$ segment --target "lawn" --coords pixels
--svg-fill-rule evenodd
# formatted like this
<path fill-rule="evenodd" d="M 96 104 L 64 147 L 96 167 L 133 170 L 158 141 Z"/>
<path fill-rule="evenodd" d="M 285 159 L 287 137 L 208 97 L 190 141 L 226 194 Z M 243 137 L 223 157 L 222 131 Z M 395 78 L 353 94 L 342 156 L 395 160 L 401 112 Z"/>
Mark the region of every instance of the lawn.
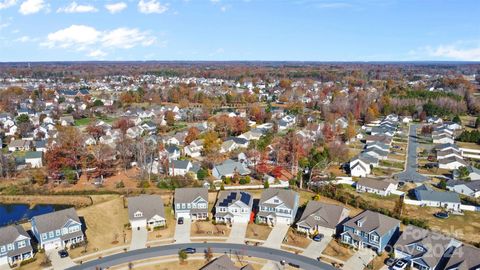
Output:
<path fill-rule="evenodd" d="M 118 246 L 125 245 L 124 240 L 124 234 L 127 241 L 131 232 L 124 229 L 124 224 L 128 224 L 128 212 L 123 203 L 123 198 L 117 195 L 114 199 L 80 209 L 77 211 L 80 218 L 83 218 L 86 226 L 86 235 L 88 242 L 86 254 Z M 84 255 L 84 248 L 81 247 L 70 251 L 71 257 L 76 257 Z"/>
<path fill-rule="evenodd" d="M 364 268 L 366 270 L 371 270 L 371 269 L 375 270 L 379 270 L 383 267 L 385 266 L 384 262 L 388 257 L 388 253 L 386 252 L 384 252 L 380 255 L 382 256 L 377 256 L 368 264 L 370 265 Z"/>
<path fill-rule="evenodd" d="M 165 239 L 172 238 L 174 235 L 176 223 L 175 220 L 174 215 L 171 208 L 166 206 L 165 209 L 165 216 L 167 224 L 166 228 L 161 228 L 157 230 L 151 231 L 148 233 L 148 237 L 147 241 L 152 241 Z"/>
<path fill-rule="evenodd" d="M 272 228 L 267 225 L 251 223 L 249 223 L 247 229 L 246 234 L 246 238 L 262 240 L 266 240 L 272 229 Z"/>
<path fill-rule="evenodd" d="M 108 124 L 109 124 L 113 123 L 115 119 L 110 117 L 100 117 L 96 118 L 94 117 L 92 118 L 85 118 L 77 119 L 74 121 L 74 125 L 77 126 L 84 126 L 88 125 L 92 122 L 97 121 L 95 120 L 100 120 Z"/>
<path fill-rule="evenodd" d="M 464 148 L 468 148 L 476 150 L 480 150 L 480 144 L 464 142 L 461 142 L 457 141 L 456 143 L 459 147 Z"/>
<path fill-rule="evenodd" d="M 228 226 L 221 224 L 214 225 L 211 221 L 196 221 L 192 223 L 191 228 L 191 236 L 195 237 L 202 236 L 215 236 L 228 237 L 228 236 L 230 232 L 230 228 Z"/>
<path fill-rule="evenodd" d="M 345 245 L 341 244 L 338 243 L 337 240 L 334 239 L 330 241 L 325 249 L 322 253 L 322 254 L 336 258 L 343 261 L 347 261 L 350 257 L 354 255 L 355 251 L 351 248 Z"/>
<path fill-rule="evenodd" d="M 311 239 L 306 236 L 307 235 L 297 233 L 294 229 L 290 228 L 289 229 L 286 238 L 283 243 L 287 245 L 293 246 L 305 249 L 311 242 Z"/>

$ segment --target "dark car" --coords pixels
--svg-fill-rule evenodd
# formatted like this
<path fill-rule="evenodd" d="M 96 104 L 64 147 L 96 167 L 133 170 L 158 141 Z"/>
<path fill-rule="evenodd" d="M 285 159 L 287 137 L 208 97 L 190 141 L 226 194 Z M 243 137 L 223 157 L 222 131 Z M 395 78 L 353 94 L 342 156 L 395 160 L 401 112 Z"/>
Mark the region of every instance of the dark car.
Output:
<path fill-rule="evenodd" d="M 324 235 L 322 234 L 318 234 L 313 237 L 313 241 L 320 242 L 324 237 Z"/>
<path fill-rule="evenodd" d="M 62 250 L 58 251 L 58 253 L 61 258 L 65 258 L 69 256 L 68 252 L 65 250 Z"/>
<path fill-rule="evenodd" d="M 301 267 L 297 264 L 290 262 L 289 261 L 288 265 L 294 268 L 299 268 Z"/>
<path fill-rule="evenodd" d="M 395 263 L 395 259 L 391 258 L 387 258 L 384 263 L 386 263 L 384 264 L 390 267 L 394 265 Z"/>
<path fill-rule="evenodd" d="M 448 212 L 445 212 L 441 211 L 443 212 L 438 212 L 434 214 L 434 216 L 440 219 L 447 219 L 449 216 Z"/>
<path fill-rule="evenodd" d="M 184 224 L 184 218 L 183 217 L 179 217 L 178 220 L 178 224 L 180 225 Z"/>
<path fill-rule="evenodd" d="M 183 251 L 188 254 L 194 254 L 196 253 L 196 249 L 194 248 L 186 248 L 181 251 Z"/>

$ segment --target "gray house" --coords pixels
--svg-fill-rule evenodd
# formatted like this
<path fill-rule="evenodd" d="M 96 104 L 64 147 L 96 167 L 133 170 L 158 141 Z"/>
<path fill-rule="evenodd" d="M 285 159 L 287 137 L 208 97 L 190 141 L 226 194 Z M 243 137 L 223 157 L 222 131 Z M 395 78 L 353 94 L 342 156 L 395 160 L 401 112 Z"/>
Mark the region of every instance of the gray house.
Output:
<path fill-rule="evenodd" d="M 12 225 L 0 228 L 0 266 L 7 264 L 12 265 L 16 263 L 33 257 L 33 251 L 30 240 L 31 239 L 27 232 L 19 225 Z"/>
<path fill-rule="evenodd" d="M 343 224 L 343 231 L 341 234 L 341 241 L 346 244 L 360 248 L 370 248 L 378 252 L 384 251 L 385 247 L 399 234 L 400 221 L 396 219 L 368 210 L 366 210 Z"/>
<path fill-rule="evenodd" d="M 128 198 L 128 210 L 129 220 L 132 228 L 146 227 L 149 229 L 153 229 L 157 227 L 164 227 L 166 223 L 164 205 L 161 196 L 157 195 L 139 195 L 141 196 L 132 197 Z"/>
<path fill-rule="evenodd" d="M 241 163 L 228 159 L 221 164 L 217 165 L 216 164 L 212 170 L 212 176 L 213 176 L 218 179 L 222 179 L 222 177 L 232 177 L 236 174 L 243 175 L 247 175 L 251 173 L 252 172 Z"/>
<path fill-rule="evenodd" d="M 72 244 L 79 243 L 84 241 L 84 235 L 82 229 L 82 224 L 74 208 L 70 208 L 33 217 L 31 220 L 32 227 L 32 231 L 39 244 L 39 247 L 47 250 L 52 249 L 68 247 Z"/>
<path fill-rule="evenodd" d="M 325 235 L 332 235 L 336 234 L 337 228 L 338 225 L 348 218 L 349 214 L 349 210 L 342 206 L 338 205 L 328 204 L 316 201 L 309 201 L 300 219 L 297 223 L 297 230 L 308 234 L 313 235 L 317 233 L 321 233 Z"/>
<path fill-rule="evenodd" d="M 259 222 L 266 223 L 272 225 L 277 223 L 288 224 L 293 224 L 298 209 L 299 201 L 299 194 L 291 190 L 269 188 L 263 191 L 261 197 L 259 204 L 259 211 L 257 215 L 257 219 Z"/>
<path fill-rule="evenodd" d="M 395 258 L 407 260 L 412 268 L 426 270 L 433 270 L 442 268 L 441 265 L 448 259 L 455 247 L 460 245 L 460 243 L 452 238 L 439 233 L 434 232 L 409 225 L 404 230 L 394 246 L 394 252 Z"/>
<path fill-rule="evenodd" d="M 447 189 L 454 192 L 468 196 L 476 198 L 480 198 L 480 180 L 470 181 L 450 180 L 448 181 L 447 182 Z"/>
<path fill-rule="evenodd" d="M 176 188 L 174 197 L 175 215 L 175 219 L 181 217 L 190 219 L 195 220 L 204 220 L 208 218 L 208 188 Z"/>
<path fill-rule="evenodd" d="M 414 189 L 414 194 L 417 200 L 422 202 L 422 206 L 439 207 L 446 208 L 444 209 L 455 211 L 460 211 L 461 202 L 458 194 L 454 192 L 444 192 L 433 190 L 430 186 L 426 185 L 422 185 Z"/>

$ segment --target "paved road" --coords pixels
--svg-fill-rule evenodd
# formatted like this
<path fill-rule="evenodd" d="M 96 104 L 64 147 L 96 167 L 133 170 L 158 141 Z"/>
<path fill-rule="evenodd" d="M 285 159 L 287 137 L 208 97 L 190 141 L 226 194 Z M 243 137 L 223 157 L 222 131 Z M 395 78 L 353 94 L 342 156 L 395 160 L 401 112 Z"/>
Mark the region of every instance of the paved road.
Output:
<path fill-rule="evenodd" d="M 418 124 L 411 124 L 409 130 L 409 139 L 407 151 L 406 162 L 405 170 L 402 172 L 395 175 L 394 178 L 400 181 L 405 182 L 423 182 L 429 179 L 422 175 L 417 172 L 418 167 L 417 158 L 417 153 L 418 141 L 417 132 Z"/>
<path fill-rule="evenodd" d="M 300 266 L 300 268 L 307 270 L 335 270 L 332 266 L 322 262 L 300 255 L 281 250 L 273 249 L 261 246 L 249 246 L 240 244 L 222 243 L 192 243 L 188 244 L 174 244 L 161 246 L 130 251 L 109 256 L 69 268 L 71 270 L 81 270 L 86 269 L 90 270 L 97 269 L 102 269 L 116 265 L 161 256 L 176 255 L 180 249 L 189 247 L 196 248 L 197 252 L 201 253 L 205 250 L 210 247 L 214 253 L 222 253 L 242 256 L 248 256 L 265 259 L 277 262 L 283 260 Z"/>

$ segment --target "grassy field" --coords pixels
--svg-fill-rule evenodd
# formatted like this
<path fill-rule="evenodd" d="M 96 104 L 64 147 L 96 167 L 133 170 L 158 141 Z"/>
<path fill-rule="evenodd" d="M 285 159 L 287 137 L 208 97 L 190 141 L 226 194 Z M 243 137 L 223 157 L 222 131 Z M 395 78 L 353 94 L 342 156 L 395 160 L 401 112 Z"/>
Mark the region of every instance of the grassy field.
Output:
<path fill-rule="evenodd" d="M 101 117 L 97 118 L 85 118 L 77 119 L 74 121 L 74 125 L 77 126 L 84 126 L 88 125 L 96 120 L 101 120 L 108 124 L 109 124 L 113 123 L 115 119 L 114 118 L 106 117 Z"/>
<path fill-rule="evenodd" d="M 195 237 L 196 236 L 217 236 L 228 237 L 229 233 L 230 233 L 230 229 L 228 226 L 221 224 L 214 225 L 211 221 L 196 221 L 192 223 L 191 230 L 191 236 Z"/>
<path fill-rule="evenodd" d="M 246 237 L 247 238 L 262 240 L 266 240 L 272 229 L 272 228 L 267 225 L 262 225 L 253 223 L 249 223 L 247 228 Z"/>

